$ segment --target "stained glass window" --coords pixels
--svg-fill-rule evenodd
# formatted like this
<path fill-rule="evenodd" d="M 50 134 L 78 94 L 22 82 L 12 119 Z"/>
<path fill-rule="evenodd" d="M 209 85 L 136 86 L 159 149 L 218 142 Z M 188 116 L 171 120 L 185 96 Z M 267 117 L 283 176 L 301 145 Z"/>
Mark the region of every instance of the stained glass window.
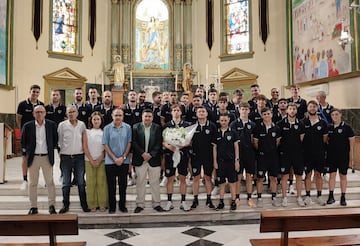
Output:
<path fill-rule="evenodd" d="M 223 5 L 223 36 L 224 34 L 223 41 L 222 56 L 235 56 L 245 54 L 250 54 L 252 53 L 250 29 L 251 29 L 250 20 L 250 0 L 224 0 Z"/>
<path fill-rule="evenodd" d="M 65 55 L 74 55 L 79 54 L 79 11 L 80 0 L 52 0 L 51 10 L 52 10 L 52 23 L 51 39 L 50 48 L 52 52 L 61 53 Z"/>

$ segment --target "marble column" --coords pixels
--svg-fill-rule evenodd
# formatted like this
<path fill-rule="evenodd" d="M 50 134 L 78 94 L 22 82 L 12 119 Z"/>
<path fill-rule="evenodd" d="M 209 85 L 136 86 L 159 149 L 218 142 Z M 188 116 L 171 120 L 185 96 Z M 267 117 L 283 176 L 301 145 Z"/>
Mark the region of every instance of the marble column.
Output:
<path fill-rule="evenodd" d="M 130 64 L 131 62 L 129 50 L 130 46 L 130 31 L 132 26 L 131 25 L 131 1 L 129 0 L 122 0 L 122 10 L 121 14 L 122 24 L 122 30 L 121 34 L 122 38 L 121 48 L 122 60 L 124 64 Z"/>
<path fill-rule="evenodd" d="M 183 26 L 186 27 L 183 32 L 184 38 L 184 63 L 188 63 L 192 64 L 192 0 L 184 0 L 184 13 Z"/>
<path fill-rule="evenodd" d="M 174 3 L 174 52 L 175 56 L 174 63 L 174 70 L 176 71 L 180 71 L 182 70 L 183 60 L 183 32 L 182 27 L 183 17 L 181 13 L 182 7 L 182 1 L 180 0 L 175 0 Z"/>
<path fill-rule="evenodd" d="M 111 46 L 111 65 L 113 64 L 114 60 L 113 58 L 114 56 L 119 54 L 119 32 L 120 34 L 119 25 L 119 0 L 111 0 Z"/>

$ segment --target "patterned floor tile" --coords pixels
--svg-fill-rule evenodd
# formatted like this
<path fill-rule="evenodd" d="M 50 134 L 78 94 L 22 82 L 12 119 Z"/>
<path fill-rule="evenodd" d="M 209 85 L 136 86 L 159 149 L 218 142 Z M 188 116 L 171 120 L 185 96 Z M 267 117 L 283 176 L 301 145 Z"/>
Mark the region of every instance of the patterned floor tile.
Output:
<path fill-rule="evenodd" d="M 192 236 L 202 238 L 207 236 L 215 232 L 215 231 L 210 230 L 197 227 L 193 227 L 195 228 L 192 228 L 183 232 L 182 233 Z"/>
<path fill-rule="evenodd" d="M 140 234 L 124 229 L 120 229 L 122 230 L 115 231 L 111 233 L 106 234 L 105 236 L 107 236 L 121 241 L 122 240 L 127 239 L 138 235 Z"/>

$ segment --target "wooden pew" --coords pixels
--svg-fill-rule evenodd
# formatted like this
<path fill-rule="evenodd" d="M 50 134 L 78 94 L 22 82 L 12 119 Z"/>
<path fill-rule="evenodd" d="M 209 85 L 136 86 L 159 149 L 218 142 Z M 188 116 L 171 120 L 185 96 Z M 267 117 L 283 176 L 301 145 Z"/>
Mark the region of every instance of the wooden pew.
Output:
<path fill-rule="evenodd" d="M 360 228 L 360 208 L 341 208 L 337 209 L 316 209 L 290 210 L 264 211 L 261 213 L 260 232 L 281 232 L 281 239 L 251 239 L 250 241 L 253 246 L 267 245 L 265 246 L 280 245 L 282 246 L 293 245 L 299 246 L 304 245 L 314 245 L 318 246 L 323 245 L 356 245 L 360 244 L 360 235 L 349 235 L 312 237 L 294 238 L 289 238 L 289 232 L 296 231 L 305 231 L 322 230 L 339 229 Z"/>
<path fill-rule="evenodd" d="M 82 246 L 86 245 L 86 242 L 56 243 L 56 235 L 78 235 L 78 218 L 76 214 L 47 215 L 45 214 L 38 214 L 36 215 L 0 215 L 0 236 L 40 236 L 49 235 L 49 243 L 21 244 L 0 244 L 0 246 L 5 245 L 28 245 L 26 246 L 33 245 L 63 245 Z"/>

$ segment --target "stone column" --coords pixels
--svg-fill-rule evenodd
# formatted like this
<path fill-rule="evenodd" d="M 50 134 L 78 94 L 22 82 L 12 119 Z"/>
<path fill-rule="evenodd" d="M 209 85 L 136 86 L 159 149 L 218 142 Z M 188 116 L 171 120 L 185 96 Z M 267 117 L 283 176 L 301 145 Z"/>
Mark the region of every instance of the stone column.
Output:
<path fill-rule="evenodd" d="M 113 58 L 114 56 L 119 54 L 119 32 L 120 34 L 119 25 L 119 0 L 111 0 L 111 61 L 111 65 L 113 64 L 114 60 Z"/>
<path fill-rule="evenodd" d="M 174 70 L 176 71 L 180 71 L 182 70 L 183 56 L 183 39 L 182 28 L 183 16 L 181 15 L 182 1 L 180 0 L 175 0 L 174 3 L 174 18 L 173 16 L 174 24 L 174 34 L 173 32 L 174 38 L 174 51 L 175 56 L 174 63 Z"/>
<path fill-rule="evenodd" d="M 184 63 L 188 63 L 192 64 L 192 0 L 185 0 L 184 7 L 184 13 L 183 26 L 187 28 L 184 28 Z"/>
<path fill-rule="evenodd" d="M 121 15 L 122 23 L 122 30 L 121 34 L 120 34 L 122 38 L 121 49 L 122 61 L 124 64 L 128 64 L 131 62 L 129 50 L 130 50 L 130 42 L 131 24 L 132 26 L 131 19 L 131 1 L 129 0 L 122 0 L 122 11 Z"/>

